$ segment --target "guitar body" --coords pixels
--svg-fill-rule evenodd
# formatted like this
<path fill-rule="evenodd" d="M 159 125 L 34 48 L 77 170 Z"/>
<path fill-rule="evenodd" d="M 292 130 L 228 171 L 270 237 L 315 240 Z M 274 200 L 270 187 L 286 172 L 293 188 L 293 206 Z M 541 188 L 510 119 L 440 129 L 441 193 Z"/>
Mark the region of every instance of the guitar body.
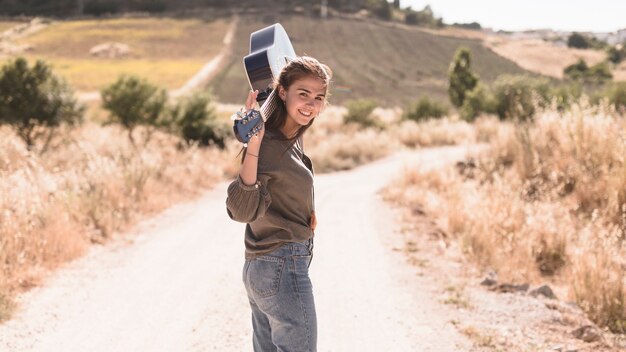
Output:
<path fill-rule="evenodd" d="M 275 93 L 272 88 L 273 82 L 288 61 L 288 60 L 297 57 L 285 29 L 277 23 L 250 34 L 250 54 L 244 57 L 243 62 L 247 77 L 252 90 L 258 90 L 257 101 L 261 107 L 260 111 L 252 110 L 244 114 L 238 113 L 233 127 L 236 138 L 244 144 L 261 129 L 263 124 L 275 109 L 276 105 L 274 97 Z"/>
<path fill-rule="evenodd" d="M 274 78 L 278 76 L 281 70 L 289 60 L 297 57 L 287 34 L 281 24 L 277 23 L 252 33 L 250 39 L 250 54 L 243 58 L 244 66 L 250 86 L 254 90 L 259 90 L 257 101 L 261 104 L 266 100 L 270 93 Z"/>

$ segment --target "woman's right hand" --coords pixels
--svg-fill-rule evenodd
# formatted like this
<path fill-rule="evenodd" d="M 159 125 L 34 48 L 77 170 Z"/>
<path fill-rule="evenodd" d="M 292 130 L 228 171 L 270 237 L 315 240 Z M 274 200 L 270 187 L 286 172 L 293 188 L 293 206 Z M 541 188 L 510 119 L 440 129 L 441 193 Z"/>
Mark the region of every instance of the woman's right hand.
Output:
<path fill-rule="evenodd" d="M 257 90 L 253 91 L 251 90 L 247 98 L 245 106 L 247 112 L 255 108 L 256 104 L 256 99 L 258 95 L 259 91 Z M 263 126 L 256 135 L 251 138 L 248 143 L 248 149 L 251 145 L 259 147 L 263 138 L 265 130 L 264 125 Z M 254 151 L 259 151 L 256 147 Z M 264 122 L 259 122 L 262 123 Z"/>

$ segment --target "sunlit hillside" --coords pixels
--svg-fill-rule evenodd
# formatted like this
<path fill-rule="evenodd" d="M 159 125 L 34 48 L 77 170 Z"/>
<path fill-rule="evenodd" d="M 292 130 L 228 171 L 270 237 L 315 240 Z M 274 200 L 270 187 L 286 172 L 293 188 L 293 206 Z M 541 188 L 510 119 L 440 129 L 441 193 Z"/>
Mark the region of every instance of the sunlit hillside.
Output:
<path fill-rule="evenodd" d="M 242 18 L 235 40 L 235 53 L 228 69 L 211 84 L 220 101 L 227 102 L 239 102 L 245 95 L 247 86 L 242 66 L 242 58 L 249 51 L 249 34 L 274 22 L 280 22 L 286 29 L 298 54 L 305 54 L 317 57 L 333 69 L 335 89 L 332 101 L 337 104 L 353 98 L 371 97 L 386 105 L 404 104 L 424 94 L 447 101 L 447 69 L 456 49 L 460 46 L 466 46 L 472 51 L 474 68 L 481 78 L 489 83 L 502 73 L 521 73 L 526 72 L 512 62 L 497 55 L 483 46 L 480 40 L 437 35 L 405 26 L 392 26 L 374 21 L 362 21 L 336 18 L 325 20 L 301 16 L 278 15 L 263 22 L 261 18 L 251 16 Z"/>
<path fill-rule="evenodd" d="M 206 63 L 221 50 L 223 38 L 228 29 L 230 18 L 226 17 L 215 21 L 206 21 L 197 19 L 153 18 L 116 18 L 96 20 L 74 20 L 53 22 L 45 28 L 16 42 L 32 47 L 26 53 L 27 59 L 42 59 L 52 64 L 54 71 L 66 78 L 76 90 L 85 91 L 97 90 L 112 82 L 121 74 L 134 74 L 147 78 L 155 83 L 171 89 L 179 88 Z M 113 43 L 126 45 L 128 50 L 103 50 L 98 55 L 92 52 L 98 45 Z"/>

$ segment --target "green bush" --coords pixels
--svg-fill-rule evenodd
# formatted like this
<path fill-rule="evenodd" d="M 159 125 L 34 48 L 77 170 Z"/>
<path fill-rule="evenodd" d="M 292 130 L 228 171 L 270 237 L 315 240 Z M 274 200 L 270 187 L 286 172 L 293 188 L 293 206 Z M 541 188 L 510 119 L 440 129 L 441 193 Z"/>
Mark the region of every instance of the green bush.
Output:
<path fill-rule="evenodd" d="M 427 5 L 420 11 L 416 11 L 408 7 L 405 11 L 405 23 L 407 24 L 424 26 L 429 27 L 439 28 L 443 27 L 443 22 L 441 18 L 437 18 L 435 17 L 431 7 Z"/>
<path fill-rule="evenodd" d="M 583 59 L 579 59 L 576 63 L 568 66 L 564 69 L 564 75 L 571 80 L 580 81 L 589 84 L 602 84 L 612 79 L 612 74 L 608 62 L 604 61 L 590 67 L 587 64 Z"/>
<path fill-rule="evenodd" d="M 419 101 L 410 105 L 407 110 L 403 116 L 404 119 L 412 120 L 417 122 L 425 119 L 432 118 L 439 118 L 444 116 L 448 114 L 448 110 L 446 106 L 439 102 L 431 99 L 427 96 L 423 96 Z"/>
<path fill-rule="evenodd" d="M 580 58 L 577 62 L 566 67 L 565 67 L 563 72 L 566 77 L 572 80 L 583 80 L 586 75 L 589 69 L 588 65 L 584 59 Z"/>
<path fill-rule="evenodd" d="M 607 49 L 607 59 L 611 62 L 615 64 L 618 64 L 622 62 L 626 57 L 626 46 L 622 46 L 618 48 L 617 46 L 612 46 Z"/>
<path fill-rule="evenodd" d="M 172 112 L 173 120 L 181 136 L 185 141 L 189 145 L 195 142 L 202 146 L 215 145 L 222 149 L 225 147 L 225 139 L 232 134 L 229 127 L 218 122 L 216 113 L 209 94 L 197 93 L 181 101 L 173 108 Z"/>
<path fill-rule="evenodd" d="M 608 89 L 607 96 L 610 104 L 613 105 L 616 110 L 617 111 L 623 114 L 626 113 L 626 82 L 616 82 Z"/>
<path fill-rule="evenodd" d="M 478 83 L 478 78 L 471 70 L 471 54 L 469 49 L 461 46 L 456 52 L 453 61 L 450 65 L 449 72 L 449 81 L 448 94 L 453 105 L 457 107 L 462 107 L 467 92 L 468 92 L 475 88 Z"/>
<path fill-rule="evenodd" d="M 588 37 L 582 35 L 578 33 L 574 32 L 568 37 L 567 46 L 571 48 L 577 48 L 584 49 L 589 48 L 591 47 L 591 43 Z"/>
<path fill-rule="evenodd" d="M 71 126 L 81 122 L 84 107 L 78 105 L 70 88 L 60 79 L 55 76 L 48 65 L 44 62 L 39 60 L 30 68 L 25 58 L 18 58 L 2 66 L 0 81 L 0 124 L 9 124 L 26 144 L 28 149 L 32 150 L 37 140 L 44 139 L 44 143 L 39 152 L 46 151 L 58 127 L 65 125 Z"/>
<path fill-rule="evenodd" d="M 567 45 L 571 48 L 576 48 L 585 49 L 589 48 L 598 49 L 604 49 L 607 47 L 607 43 L 600 40 L 596 38 L 591 36 L 583 35 L 579 33 L 573 32 L 568 38 Z"/>
<path fill-rule="evenodd" d="M 460 110 L 460 116 L 465 120 L 471 122 L 482 113 L 495 113 L 495 103 L 493 95 L 484 85 L 478 84 L 475 88 L 467 93 L 465 100 Z"/>
<path fill-rule="evenodd" d="M 365 128 L 370 127 L 382 128 L 383 126 L 382 122 L 378 120 L 373 116 L 372 112 L 377 106 L 376 101 L 369 99 L 360 99 L 358 100 L 350 101 L 345 104 L 348 110 L 347 114 L 343 118 L 344 123 L 355 123 Z"/>
<path fill-rule="evenodd" d="M 581 98 L 582 94 L 582 85 L 578 82 L 572 82 L 568 84 L 564 84 L 552 87 L 551 92 L 552 101 L 556 104 L 556 108 L 559 110 L 564 110 L 568 109 L 577 101 Z"/>
<path fill-rule="evenodd" d="M 512 119 L 527 120 L 532 118 L 536 111 L 536 107 L 544 107 L 548 106 L 552 99 L 550 95 L 550 85 L 548 80 L 539 78 L 534 78 L 523 75 L 502 75 L 495 80 L 494 85 L 495 110 L 500 119 Z"/>
<path fill-rule="evenodd" d="M 144 79 L 139 78 L 135 76 L 121 76 L 113 83 L 101 91 L 102 101 L 102 107 L 110 112 L 109 123 L 118 123 L 128 130 L 128 136 L 132 144 L 135 144 L 133 135 L 133 131 L 136 127 L 141 125 L 147 127 L 144 143 L 148 142 L 153 131 L 160 128 L 170 128 L 171 121 L 168 120 L 164 113 L 167 101 L 167 95 L 166 91 L 153 85 Z"/>

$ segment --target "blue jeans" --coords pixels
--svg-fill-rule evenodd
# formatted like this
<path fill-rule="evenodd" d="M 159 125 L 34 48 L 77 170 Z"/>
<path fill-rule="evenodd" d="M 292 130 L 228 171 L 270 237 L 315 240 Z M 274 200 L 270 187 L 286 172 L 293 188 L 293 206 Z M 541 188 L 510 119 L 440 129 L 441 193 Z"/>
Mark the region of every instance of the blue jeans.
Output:
<path fill-rule="evenodd" d="M 313 244 L 312 239 L 302 243 L 286 243 L 271 253 L 251 260 L 246 260 L 243 271 L 243 278 L 252 311 L 253 339 L 254 352 L 315 352 L 317 340 L 317 325 L 313 293 L 308 269 L 311 262 Z"/>

